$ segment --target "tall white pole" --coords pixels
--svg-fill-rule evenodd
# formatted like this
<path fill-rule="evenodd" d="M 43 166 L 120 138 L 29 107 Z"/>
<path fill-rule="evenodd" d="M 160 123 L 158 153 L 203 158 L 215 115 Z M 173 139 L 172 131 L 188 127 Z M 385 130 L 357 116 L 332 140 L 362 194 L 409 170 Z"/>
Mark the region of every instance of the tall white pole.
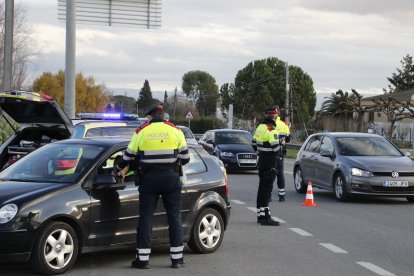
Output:
<path fill-rule="evenodd" d="M 76 63 L 75 65 L 76 54 L 76 0 L 66 0 L 66 39 L 65 74 L 65 111 L 69 118 L 73 119 L 75 118 L 76 86 Z"/>
<path fill-rule="evenodd" d="M 233 104 L 231 104 L 229 105 L 228 118 L 228 127 L 229 129 L 233 129 Z"/>
<path fill-rule="evenodd" d="M 14 19 L 14 0 L 5 0 L 5 28 L 4 47 L 4 51 L 3 86 L 3 90 L 8 91 L 12 89 L 12 80 L 13 58 L 13 41 Z"/>
<path fill-rule="evenodd" d="M 286 92 L 285 109 L 285 121 L 288 125 L 290 121 L 289 107 L 290 107 L 289 100 L 289 67 L 287 61 L 286 63 Z"/>

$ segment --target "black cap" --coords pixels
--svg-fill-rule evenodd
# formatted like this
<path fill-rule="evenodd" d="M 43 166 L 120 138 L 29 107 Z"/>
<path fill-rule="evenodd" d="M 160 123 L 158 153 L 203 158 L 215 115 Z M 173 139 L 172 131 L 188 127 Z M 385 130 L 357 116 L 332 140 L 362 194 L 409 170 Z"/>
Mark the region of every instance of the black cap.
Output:
<path fill-rule="evenodd" d="M 150 114 L 157 110 L 163 110 L 163 106 L 160 104 L 156 105 L 150 107 L 145 110 L 145 115 L 152 115 Z"/>

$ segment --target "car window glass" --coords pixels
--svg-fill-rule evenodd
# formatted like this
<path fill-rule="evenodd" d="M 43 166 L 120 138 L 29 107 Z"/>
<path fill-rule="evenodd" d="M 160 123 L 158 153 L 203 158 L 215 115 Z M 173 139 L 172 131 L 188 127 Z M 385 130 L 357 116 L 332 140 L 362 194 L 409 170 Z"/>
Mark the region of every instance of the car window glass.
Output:
<path fill-rule="evenodd" d="M 85 169 L 93 165 L 96 158 L 103 150 L 101 147 L 89 145 L 69 144 L 49 144 L 31 153 L 30 155 L 23 158 L 18 161 L 13 165 L 4 170 L 0 175 L 0 179 L 12 179 L 17 181 L 34 182 L 54 182 L 71 183 L 77 180 L 77 179 Z"/>
<path fill-rule="evenodd" d="M 334 153 L 334 148 L 332 140 L 329 137 L 325 136 L 322 141 L 320 148 L 320 151 L 321 153 L 324 152 L 332 154 Z"/>
<path fill-rule="evenodd" d="M 85 137 L 99 137 L 103 136 L 102 133 L 102 132 L 101 128 L 91 128 L 93 129 L 89 129 L 86 133 Z"/>
<path fill-rule="evenodd" d="M 306 145 L 304 150 L 307 151 L 314 152 L 318 152 L 319 147 L 320 143 L 320 136 L 314 136 L 308 141 L 307 145 Z"/>
<path fill-rule="evenodd" d="M 220 132 L 216 133 L 216 144 L 251 144 L 252 139 L 250 135 L 251 134 L 240 132 Z"/>
<path fill-rule="evenodd" d="M 98 166 L 97 173 L 99 175 L 109 175 L 113 172 L 114 168 L 114 166 L 120 162 L 122 158 L 124 150 L 118 150 L 115 152 L 108 158 Z M 128 168 L 127 167 L 127 171 L 125 179 L 126 182 L 131 181 L 133 181 L 134 172 Z"/>
<path fill-rule="evenodd" d="M 202 159 L 196 151 L 195 149 L 189 148 L 190 160 L 190 162 L 183 166 L 183 168 L 186 174 L 189 175 L 203 172 L 207 171 L 206 165 L 204 163 Z"/>
<path fill-rule="evenodd" d="M 180 127 L 180 128 L 183 133 L 186 139 L 187 138 L 194 138 L 194 136 L 191 131 L 191 130 L 185 127 Z"/>
<path fill-rule="evenodd" d="M 85 131 L 85 126 L 83 125 L 77 125 L 73 128 L 73 132 L 71 136 L 72 139 L 77 138 L 81 138 L 85 137 L 83 135 Z"/>
<path fill-rule="evenodd" d="M 206 142 L 209 140 L 213 140 L 213 132 L 207 132 L 204 137 L 203 141 Z"/>
<path fill-rule="evenodd" d="M 135 127 L 110 127 L 106 128 L 108 135 L 108 136 L 115 137 L 131 138 L 133 135 L 136 129 Z"/>
<path fill-rule="evenodd" d="M 339 154 L 346 156 L 401 156 L 402 154 L 399 150 L 383 137 L 346 137 L 342 138 L 337 138 Z"/>

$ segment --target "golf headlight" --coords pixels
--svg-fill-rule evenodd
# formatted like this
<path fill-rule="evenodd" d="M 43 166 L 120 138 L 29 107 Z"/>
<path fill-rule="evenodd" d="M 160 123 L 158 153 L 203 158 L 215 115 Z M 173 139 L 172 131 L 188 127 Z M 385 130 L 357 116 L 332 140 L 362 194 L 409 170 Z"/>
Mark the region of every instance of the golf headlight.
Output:
<path fill-rule="evenodd" d="M 230 152 L 221 152 L 220 155 L 222 157 L 230 157 L 234 156 L 234 154 Z"/>
<path fill-rule="evenodd" d="M 0 224 L 4 224 L 12 220 L 17 213 L 18 209 L 18 207 L 14 204 L 7 204 L 0 209 Z"/>
<path fill-rule="evenodd" d="M 351 174 L 354 176 L 366 177 L 370 177 L 374 175 L 369 171 L 364 170 L 357 168 L 351 168 Z"/>

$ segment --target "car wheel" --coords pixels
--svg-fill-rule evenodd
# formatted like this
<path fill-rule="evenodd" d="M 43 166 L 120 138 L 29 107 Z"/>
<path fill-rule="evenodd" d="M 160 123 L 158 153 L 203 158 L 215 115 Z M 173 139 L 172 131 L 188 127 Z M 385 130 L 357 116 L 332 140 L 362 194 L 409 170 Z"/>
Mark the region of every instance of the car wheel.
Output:
<path fill-rule="evenodd" d="M 78 252 L 78 241 L 77 236 L 72 227 L 65 223 L 61 222 L 51 222 L 42 229 L 35 242 L 30 262 L 34 269 L 38 272 L 51 275 L 64 273 L 72 267 L 76 260 Z"/>
<path fill-rule="evenodd" d="M 222 242 L 224 234 L 224 222 L 222 217 L 219 212 L 215 210 L 210 208 L 206 208 L 200 212 L 196 218 L 188 245 L 193 252 L 200 253 L 211 253 L 217 250 L 220 246 Z"/>
<path fill-rule="evenodd" d="M 340 173 L 337 173 L 334 179 L 333 187 L 335 194 L 335 195 L 338 201 L 346 201 L 349 199 L 349 195 L 347 190 L 346 183 L 344 176 Z"/>
<path fill-rule="evenodd" d="M 299 166 L 295 171 L 294 176 L 294 184 L 295 188 L 298 193 L 305 193 L 307 188 L 303 180 L 303 175 L 301 170 Z"/>
<path fill-rule="evenodd" d="M 414 197 L 406 197 L 407 201 L 410 202 L 414 202 Z"/>

